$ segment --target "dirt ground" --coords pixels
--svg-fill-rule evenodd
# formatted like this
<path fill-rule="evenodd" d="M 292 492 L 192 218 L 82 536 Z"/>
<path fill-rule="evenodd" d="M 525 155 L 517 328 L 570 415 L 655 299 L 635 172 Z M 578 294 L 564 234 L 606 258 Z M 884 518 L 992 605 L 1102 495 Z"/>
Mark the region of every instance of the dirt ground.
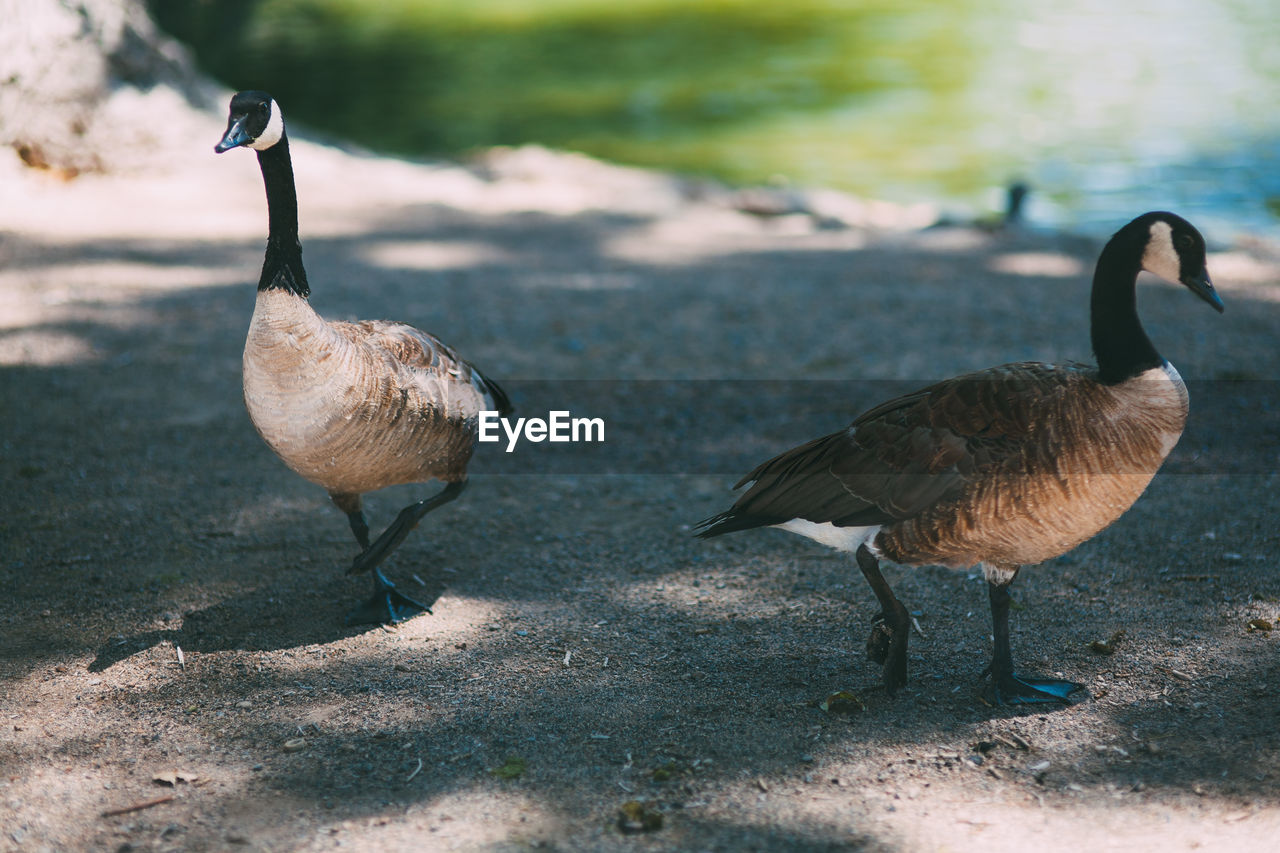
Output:
<path fill-rule="evenodd" d="M 989 708 L 977 698 L 991 643 L 984 585 L 974 573 L 887 568 L 886 576 L 918 620 L 908 690 L 890 701 L 862 652 L 875 602 L 849 559 L 775 530 L 697 542 L 689 525 L 729 505 L 735 478 L 770 454 L 843 425 L 901 381 L 913 384 L 1004 361 L 1088 359 L 1086 291 L 1098 240 L 1057 234 L 913 228 L 927 213 L 826 198 L 845 215 L 749 215 L 730 194 L 533 150 L 495 155 L 483 169 L 403 164 L 295 142 L 304 246 L 317 309 L 327 317 L 399 318 L 437 333 L 504 384 L 527 416 L 563 406 L 607 422 L 604 448 L 481 447 L 467 494 L 423 523 L 394 557 L 388 574 L 435 609 L 396 628 L 344 628 L 343 615 L 367 589 L 342 573 L 356 551 L 344 520 L 319 489 L 289 472 L 253 433 L 240 398 L 239 363 L 267 221 L 257 166 L 245 151 L 213 156 L 221 116 L 187 149 L 157 153 L 154 173 L 61 180 L 7 164 L 0 168 L 0 685 L 0 849 L 7 850 L 1046 850 L 1272 850 L 1280 837 L 1280 627 L 1275 511 L 1280 411 L 1280 252 L 1263 240 L 1218 247 L 1209 265 L 1228 307 L 1221 318 L 1184 292 L 1147 281 L 1139 293 L 1150 336 L 1192 385 L 1192 427 L 1138 506 L 1092 542 L 1018 579 L 1013 648 L 1023 667 L 1086 682 L 1091 698 L 1056 713 Z M 375 493 L 367 503 L 375 528 L 433 485 Z M 841 689 L 859 696 L 863 710 L 823 711 L 822 700 Z M 1123 631 L 1110 656 L 1089 648 Z"/>

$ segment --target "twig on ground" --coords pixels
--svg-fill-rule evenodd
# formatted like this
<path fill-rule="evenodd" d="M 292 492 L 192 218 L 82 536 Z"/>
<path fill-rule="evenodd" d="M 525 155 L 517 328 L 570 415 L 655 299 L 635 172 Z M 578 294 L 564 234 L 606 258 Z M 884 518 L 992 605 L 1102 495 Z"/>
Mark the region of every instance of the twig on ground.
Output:
<path fill-rule="evenodd" d="M 1161 665 L 1157 665 L 1155 668 L 1179 680 L 1190 682 L 1195 680 L 1193 675 L 1187 673 L 1182 671 Z"/>
<path fill-rule="evenodd" d="M 107 810 L 102 813 L 102 817 L 108 817 L 126 814 L 146 809 L 158 805 L 172 801 L 176 799 L 175 795 L 166 795 L 144 801 L 139 802 L 128 806 Z"/>

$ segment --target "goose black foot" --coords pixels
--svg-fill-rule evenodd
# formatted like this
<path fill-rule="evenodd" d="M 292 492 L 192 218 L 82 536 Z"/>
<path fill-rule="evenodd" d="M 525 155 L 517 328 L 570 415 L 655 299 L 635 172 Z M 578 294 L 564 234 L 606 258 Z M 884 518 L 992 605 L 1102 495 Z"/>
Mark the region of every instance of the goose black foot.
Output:
<path fill-rule="evenodd" d="M 1085 688 L 1082 684 L 1060 679 L 1052 679 L 1029 676 L 1020 676 L 1011 672 L 1000 676 L 993 676 L 991 683 L 984 692 L 984 698 L 992 704 L 1000 706 L 1030 704 L 1071 704 L 1070 695 Z"/>
<path fill-rule="evenodd" d="M 880 612 L 871 618 L 872 628 L 866 644 L 867 659 L 880 665 L 886 662 L 894 635 L 894 629 L 887 624 L 884 612 Z"/>
<path fill-rule="evenodd" d="M 432 613 L 429 607 L 397 591 L 394 585 L 379 570 L 373 569 L 374 591 L 371 597 L 346 615 L 346 625 L 377 624 L 396 624 L 407 620 L 423 612 Z"/>
<path fill-rule="evenodd" d="M 994 653 L 991 665 L 982 674 L 992 676 L 991 683 L 984 692 L 984 698 L 992 705 L 1057 704 L 1071 704 L 1070 695 L 1084 686 L 1072 681 L 1015 675 L 1009 636 L 1008 618 L 1011 599 L 1008 588 L 1017 573 L 1017 566 L 1002 580 L 989 580 L 988 587 L 993 623 Z"/>
<path fill-rule="evenodd" d="M 883 683 L 887 693 L 892 696 L 907 683 L 907 657 L 908 617 L 904 607 L 900 605 L 888 616 L 883 612 L 876 614 L 872 621 L 873 627 L 867 642 L 867 658 L 883 667 Z"/>

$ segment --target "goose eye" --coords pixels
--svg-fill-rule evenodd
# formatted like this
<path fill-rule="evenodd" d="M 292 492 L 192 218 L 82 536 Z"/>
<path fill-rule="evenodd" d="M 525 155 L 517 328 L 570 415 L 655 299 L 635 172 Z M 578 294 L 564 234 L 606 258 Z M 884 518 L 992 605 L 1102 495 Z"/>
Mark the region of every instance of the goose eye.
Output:
<path fill-rule="evenodd" d="M 1182 250 L 1188 250 L 1194 248 L 1194 239 L 1188 234 L 1183 234 L 1177 235 L 1175 242 L 1177 247 Z"/>

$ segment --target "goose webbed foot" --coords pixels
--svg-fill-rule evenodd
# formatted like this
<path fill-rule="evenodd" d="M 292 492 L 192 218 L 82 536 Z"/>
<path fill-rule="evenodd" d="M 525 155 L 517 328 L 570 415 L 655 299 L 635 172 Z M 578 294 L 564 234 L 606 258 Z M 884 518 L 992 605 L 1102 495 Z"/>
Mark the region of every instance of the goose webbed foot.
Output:
<path fill-rule="evenodd" d="M 376 567 L 372 572 L 374 591 L 370 598 L 346 615 L 346 625 L 377 624 L 396 624 L 407 620 L 423 612 L 432 613 L 431 608 L 399 592 L 394 585 Z"/>
<path fill-rule="evenodd" d="M 984 697 L 989 703 L 999 706 L 1031 704 L 1071 704 L 1070 694 L 1085 688 L 1082 684 L 1066 680 L 1045 678 L 1034 676 L 1023 676 L 1010 672 L 992 676 L 992 681 L 984 691 Z"/>
<path fill-rule="evenodd" d="M 904 607 L 900 605 L 889 614 L 882 611 L 872 618 L 872 630 L 866 645 L 867 658 L 883 667 L 883 685 L 890 696 L 907 683 L 907 652 L 908 618 Z"/>
<path fill-rule="evenodd" d="M 1008 588 L 1017 573 L 1016 568 L 1002 579 L 988 581 L 988 587 L 993 623 L 994 653 L 991 665 L 982 674 L 991 674 L 991 683 L 984 691 L 984 699 L 994 705 L 1057 704 L 1071 704 L 1070 694 L 1084 689 L 1083 685 L 1070 681 L 1032 676 L 1015 675 L 1010 642 L 1008 621 L 1011 598 Z"/>
<path fill-rule="evenodd" d="M 872 617 L 872 629 L 866 644 L 867 659 L 878 664 L 883 665 L 887 659 L 895 632 L 894 628 L 888 625 L 886 621 L 885 613 L 881 611 Z"/>

